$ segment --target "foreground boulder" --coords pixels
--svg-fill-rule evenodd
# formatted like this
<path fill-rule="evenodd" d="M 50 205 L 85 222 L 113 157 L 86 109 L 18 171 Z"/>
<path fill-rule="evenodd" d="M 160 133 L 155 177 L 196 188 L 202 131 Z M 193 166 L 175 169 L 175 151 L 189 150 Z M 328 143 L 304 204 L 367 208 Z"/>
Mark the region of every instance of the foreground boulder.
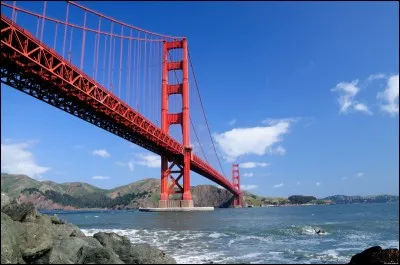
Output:
<path fill-rule="evenodd" d="M 16 227 L 13 221 L 10 217 L 3 213 L 1 213 L 1 264 L 10 264 L 23 263 L 22 257 L 20 252 L 19 245 L 18 235 Z"/>
<path fill-rule="evenodd" d="M 106 233 L 100 232 L 93 235 L 105 248 L 110 248 L 118 254 L 120 259 L 127 264 L 176 264 L 176 261 L 172 258 L 168 257 L 164 252 L 158 249 L 147 244 L 131 244 L 128 238 L 124 236 L 120 236 L 115 233 Z"/>
<path fill-rule="evenodd" d="M 364 251 L 353 256 L 349 264 L 398 264 L 399 262 L 399 250 L 397 249 L 383 249 L 379 246 L 375 246 L 364 250 Z"/>
<path fill-rule="evenodd" d="M 1 264 L 176 264 L 175 260 L 169 257 L 162 251 L 147 244 L 132 244 L 127 237 L 123 237 L 113 233 L 98 233 L 93 237 L 88 237 L 76 226 L 65 222 L 54 216 L 42 215 L 36 211 L 32 204 L 21 204 L 16 201 L 9 201 L 4 197 L 4 205 L 2 205 L 1 220 Z"/>

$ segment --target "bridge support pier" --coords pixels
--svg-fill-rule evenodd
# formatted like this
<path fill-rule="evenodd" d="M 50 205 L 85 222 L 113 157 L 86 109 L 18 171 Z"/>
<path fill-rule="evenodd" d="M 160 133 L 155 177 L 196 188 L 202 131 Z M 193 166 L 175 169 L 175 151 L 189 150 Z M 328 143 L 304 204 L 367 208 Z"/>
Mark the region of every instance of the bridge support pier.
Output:
<path fill-rule="evenodd" d="M 189 97 L 188 68 L 187 40 L 183 38 L 182 40 L 169 42 L 164 41 L 163 46 L 162 84 L 162 102 L 161 126 L 164 133 L 169 134 L 169 127 L 174 124 L 180 124 L 182 128 L 184 152 L 182 157 L 172 157 L 162 156 L 161 163 L 161 193 L 159 205 L 160 208 L 170 208 L 183 207 L 187 208 L 194 207 L 190 189 L 190 165 L 192 157 L 192 148 L 190 145 Z M 182 112 L 171 114 L 168 111 L 169 96 L 175 94 L 182 94 Z M 176 70 L 182 70 L 182 83 L 176 84 L 168 84 L 168 72 Z M 170 49 L 182 49 L 182 61 L 172 62 L 168 60 L 168 55 Z M 181 200 L 170 200 L 170 195 L 179 193 L 182 194 Z M 178 182 L 183 176 L 183 186 Z M 173 174 L 177 174 L 174 178 Z M 168 183 L 171 179 L 171 184 Z"/>

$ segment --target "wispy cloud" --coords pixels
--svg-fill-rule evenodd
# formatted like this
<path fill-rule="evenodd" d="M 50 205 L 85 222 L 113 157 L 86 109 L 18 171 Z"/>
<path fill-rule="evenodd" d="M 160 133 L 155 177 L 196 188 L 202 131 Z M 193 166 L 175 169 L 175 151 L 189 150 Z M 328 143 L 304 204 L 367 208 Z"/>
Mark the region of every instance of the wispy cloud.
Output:
<path fill-rule="evenodd" d="M 159 168 L 161 165 L 161 158 L 159 155 L 147 154 L 139 154 L 137 156 L 139 160 L 135 162 L 136 164 L 146 166 L 152 168 Z"/>
<path fill-rule="evenodd" d="M 244 162 L 246 163 L 241 163 L 240 166 L 242 168 L 250 168 L 261 167 L 265 167 L 269 165 L 268 163 L 263 162 L 257 163 L 259 162 Z"/>
<path fill-rule="evenodd" d="M 298 181 L 296 184 L 299 185 L 302 183 Z"/>
<path fill-rule="evenodd" d="M 367 81 L 371 81 L 379 79 L 385 79 L 386 77 L 386 75 L 382 73 L 378 73 L 380 74 L 376 74 L 370 75 L 367 79 Z"/>
<path fill-rule="evenodd" d="M 107 176 L 106 176 L 93 176 L 92 179 L 95 180 L 107 180 L 111 178 Z"/>
<path fill-rule="evenodd" d="M 253 177 L 254 175 L 254 173 L 250 172 L 248 173 L 244 173 L 243 176 L 246 177 Z"/>
<path fill-rule="evenodd" d="M 363 172 L 359 172 L 358 174 L 357 172 L 357 177 L 361 177 L 365 175 L 364 174 Z"/>
<path fill-rule="evenodd" d="M 316 182 L 316 186 L 320 186 L 322 184 L 320 182 Z"/>
<path fill-rule="evenodd" d="M 31 151 L 27 150 L 34 144 L 34 141 L 25 141 L 27 142 L 11 143 L 5 144 L 1 143 L 1 171 L 4 172 L 14 174 L 24 174 L 33 178 L 42 179 L 41 175 L 50 170 L 50 167 L 46 167 L 38 165 L 35 160 L 34 155 Z"/>
<path fill-rule="evenodd" d="M 354 109 L 358 111 L 363 112 L 367 114 L 371 115 L 373 114 L 365 104 L 361 103 L 357 103 L 354 105 Z"/>
<path fill-rule="evenodd" d="M 229 123 L 230 126 L 232 126 L 236 124 L 237 120 L 236 119 L 232 119 Z"/>
<path fill-rule="evenodd" d="M 258 185 L 241 185 L 241 189 L 244 190 L 248 190 L 257 189 L 258 187 Z"/>
<path fill-rule="evenodd" d="M 214 134 L 214 138 L 223 154 L 225 159 L 230 163 L 240 156 L 253 154 L 260 156 L 272 151 L 271 150 L 276 143 L 283 141 L 283 135 L 288 134 L 291 122 L 287 120 L 280 120 L 269 126 L 262 127 L 240 128 L 235 128 L 226 132 L 218 134 Z"/>
<path fill-rule="evenodd" d="M 94 155 L 99 156 L 105 158 L 110 157 L 110 154 L 104 149 L 100 149 L 102 150 L 95 150 L 91 153 Z"/>
<path fill-rule="evenodd" d="M 279 183 L 281 184 L 277 184 L 272 187 L 274 188 L 280 188 L 284 186 L 284 183 Z"/>
<path fill-rule="evenodd" d="M 134 166 L 133 161 L 126 162 L 126 163 L 118 161 L 117 161 L 114 163 L 118 166 L 125 167 L 127 167 L 131 172 L 134 171 Z"/>
<path fill-rule="evenodd" d="M 344 113 L 348 112 L 355 103 L 354 98 L 360 90 L 358 86 L 359 80 L 357 79 L 349 83 L 347 82 L 342 82 L 338 83 L 335 87 L 330 90 L 333 92 L 338 92 L 339 94 L 338 102 L 340 106 L 340 113 Z"/>
<path fill-rule="evenodd" d="M 398 115 L 399 113 L 399 75 L 393 75 L 389 77 L 387 85 L 384 91 L 380 92 L 377 95 L 377 99 L 381 100 L 381 110 L 388 113 L 393 116 Z"/>
<path fill-rule="evenodd" d="M 345 180 L 348 178 L 346 177 L 345 176 L 340 179 Z"/>

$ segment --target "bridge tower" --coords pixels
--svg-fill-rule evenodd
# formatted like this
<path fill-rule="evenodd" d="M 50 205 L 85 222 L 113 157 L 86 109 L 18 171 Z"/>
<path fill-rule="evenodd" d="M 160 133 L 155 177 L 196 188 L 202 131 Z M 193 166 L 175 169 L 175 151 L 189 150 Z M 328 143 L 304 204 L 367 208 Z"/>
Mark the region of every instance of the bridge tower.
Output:
<path fill-rule="evenodd" d="M 232 164 L 232 183 L 234 187 L 235 190 L 239 191 L 239 194 L 241 193 L 240 184 L 240 177 L 239 164 Z M 242 206 L 242 200 L 241 195 L 239 195 L 239 196 L 234 198 L 234 202 L 233 204 L 234 208 L 241 208 Z"/>
<path fill-rule="evenodd" d="M 192 153 L 192 147 L 190 146 L 189 101 L 188 66 L 187 38 L 177 41 L 170 42 L 164 41 L 163 46 L 162 80 L 161 115 L 161 126 L 164 133 L 169 134 L 169 127 L 173 124 L 180 124 L 182 128 L 184 152 L 183 157 L 173 157 L 161 156 L 161 195 L 159 204 L 159 208 L 185 207 L 194 207 L 190 189 L 190 165 Z M 182 95 L 182 112 L 173 114 L 168 112 L 169 95 L 178 94 Z M 182 70 L 182 83 L 172 85 L 168 83 L 168 73 L 175 70 Z M 173 62 L 168 60 L 168 52 L 173 49 L 182 49 L 182 60 Z M 170 200 L 171 194 L 182 194 L 181 200 Z M 178 181 L 183 177 L 183 187 Z M 169 179 L 172 181 L 169 185 Z"/>

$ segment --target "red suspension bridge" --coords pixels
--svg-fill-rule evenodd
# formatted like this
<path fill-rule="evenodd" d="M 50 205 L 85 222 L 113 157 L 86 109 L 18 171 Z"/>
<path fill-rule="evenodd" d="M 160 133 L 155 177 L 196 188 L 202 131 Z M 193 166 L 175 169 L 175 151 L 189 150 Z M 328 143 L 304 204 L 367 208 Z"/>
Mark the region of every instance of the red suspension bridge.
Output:
<path fill-rule="evenodd" d="M 1 82 L 97 126 L 161 156 L 161 193 L 159 206 L 163 208 L 178 207 L 194 207 L 190 191 L 190 171 L 193 171 L 229 190 L 234 196 L 234 205 L 241 206 L 240 178 L 238 165 L 234 165 L 232 171 L 232 182 L 226 178 L 212 138 L 208 122 L 205 114 L 187 41 L 184 37 L 169 36 L 148 31 L 113 19 L 74 2 L 30 2 L 31 8 L 23 7 L 15 2 L 1 2 L 2 9 L 1 22 Z M 181 194 L 181 200 L 171 200 L 171 194 Z"/>

